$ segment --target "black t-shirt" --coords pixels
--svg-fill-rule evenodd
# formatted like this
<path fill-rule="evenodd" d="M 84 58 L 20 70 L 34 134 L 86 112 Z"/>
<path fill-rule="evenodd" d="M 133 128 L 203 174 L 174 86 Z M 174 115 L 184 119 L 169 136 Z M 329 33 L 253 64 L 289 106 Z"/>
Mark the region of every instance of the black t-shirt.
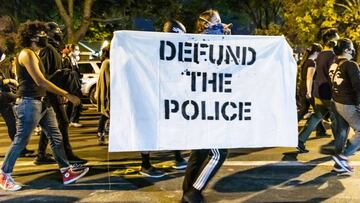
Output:
<path fill-rule="evenodd" d="M 335 66 L 332 66 L 329 72 L 330 77 L 332 82 L 332 92 L 333 100 L 339 103 L 350 105 L 360 105 L 360 72 L 358 64 L 356 62 L 343 59 L 338 59 L 335 64 L 339 65 L 339 67 Z"/>
<path fill-rule="evenodd" d="M 329 75 L 329 69 L 332 63 L 335 62 L 336 57 L 335 53 L 331 50 L 327 50 L 329 51 L 324 51 L 320 52 L 316 60 L 316 73 L 314 83 L 314 91 L 313 93 L 314 97 L 325 100 L 331 100 L 331 85 Z"/>
<path fill-rule="evenodd" d="M 62 63 L 62 58 L 60 54 L 52 45 L 48 43 L 46 47 L 41 50 L 39 54 L 40 57 L 45 69 L 45 74 L 47 77 L 53 74 L 56 70 L 61 69 Z"/>
<path fill-rule="evenodd" d="M 309 67 L 311 67 L 315 68 L 316 64 L 314 60 L 312 59 L 307 59 L 304 63 L 301 68 L 300 79 L 301 80 L 300 83 L 300 93 L 304 94 L 305 95 L 307 91 L 306 83 L 307 79 L 307 72 Z"/>
<path fill-rule="evenodd" d="M 32 78 L 25 67 L 19 63 L 19 59 L 17 58 L 16 64 L 17 62 L 16 70 L 18 77 L 19 87 L 17 91 L 17 96 L 20 97 L 33 97 L 31 98 L 39 97 L 43 97 L 47 94 L 45 88 L 38 86 Z M 34 52 L 38 59 L 38 63 L 41 73 L 44 74 L 45 70 L 43 65 L 39 56 Z"/>

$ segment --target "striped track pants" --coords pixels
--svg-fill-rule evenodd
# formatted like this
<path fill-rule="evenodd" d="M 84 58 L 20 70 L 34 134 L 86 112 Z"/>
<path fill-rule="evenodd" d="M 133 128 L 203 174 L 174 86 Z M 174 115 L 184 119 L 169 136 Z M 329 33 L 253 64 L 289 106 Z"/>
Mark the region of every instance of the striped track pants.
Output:
<path fill-rule="evenodd" d="M 193 150 L 189 159 L 187 167 L 183 184 L 183 189 L 184 193 L 188 191 L 192 188 L 201 191 L 204 189 L 210 180 L 216 173 L 219 169 L 225 160 L 227 155 L 227 149 L 202 149 L 200 150 Z"/>

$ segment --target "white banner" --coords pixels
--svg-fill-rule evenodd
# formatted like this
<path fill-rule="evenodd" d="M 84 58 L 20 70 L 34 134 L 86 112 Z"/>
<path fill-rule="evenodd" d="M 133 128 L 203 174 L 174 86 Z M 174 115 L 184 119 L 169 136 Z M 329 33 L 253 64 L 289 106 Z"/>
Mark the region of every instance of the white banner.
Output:
<path fill-rule="evenodd" d="M 296 64 L 292 54 L 292 50 L 283 36 L 235 36 L 161 33 L 156 32 L 116 31 L 111 44 L 110 62 L 111 80 L 111 99 L 109 152 L 126 151 L 144 151 L 213 148 L 267 147 L 282 146 L 293 147 L 297 145 L 297 114 L 295 100 Z"/>

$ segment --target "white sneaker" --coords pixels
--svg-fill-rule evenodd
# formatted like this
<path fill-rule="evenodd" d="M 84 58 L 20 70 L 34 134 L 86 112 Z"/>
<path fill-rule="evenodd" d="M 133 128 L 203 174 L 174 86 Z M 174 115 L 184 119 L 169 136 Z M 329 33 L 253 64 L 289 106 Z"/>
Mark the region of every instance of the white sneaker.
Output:
<path fill-rule="evenodd" d="M 72 123 L 72 122 L 68 125 L 70 126 L 78 128 L 82 127 L 83 125 L 79 123 Z"/>
<path fill-rule="evenodd" d="M 4 174 L 6 173 L 1 172 L 0 175 L 0 186 L 3 190 L 10 191 L 16 191 L 21 189 L 22 188 L 21 185 L 17 184 L 10 175 Z"/>

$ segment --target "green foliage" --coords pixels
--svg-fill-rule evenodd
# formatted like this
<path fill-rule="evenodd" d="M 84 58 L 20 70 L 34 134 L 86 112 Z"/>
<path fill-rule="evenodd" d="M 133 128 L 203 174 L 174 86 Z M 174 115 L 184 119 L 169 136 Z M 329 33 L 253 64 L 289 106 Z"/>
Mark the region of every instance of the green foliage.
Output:
<path fill-rule="evenodd" d="M 322 31 L 337 25 L 337 19 L 334 7 L 335 0 L 299 0 L 297 1 L 287 1 L 284 5 L 284 24 L 282 29 L 286 31 L 286 35 L 292 43 L 305 47 L 312 43 L 321 41 L 321 37 Z"/>

